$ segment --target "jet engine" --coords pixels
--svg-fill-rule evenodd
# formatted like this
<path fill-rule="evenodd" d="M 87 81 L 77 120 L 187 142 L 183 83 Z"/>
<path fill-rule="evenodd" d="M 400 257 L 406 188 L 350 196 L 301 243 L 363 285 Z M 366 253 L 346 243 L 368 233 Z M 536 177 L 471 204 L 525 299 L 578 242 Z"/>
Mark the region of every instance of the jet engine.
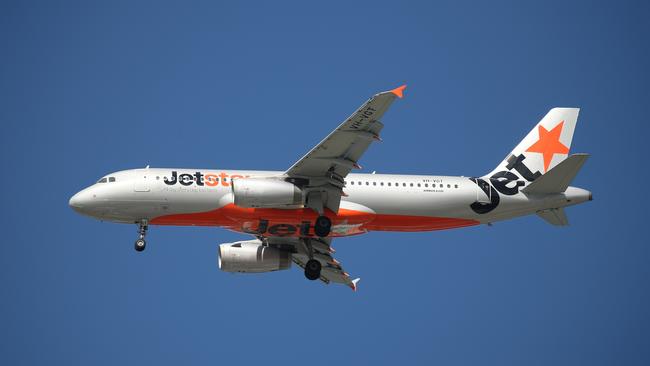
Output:
<path fill-rule="evenodd" d="M 279 207 L 293 206 L 302 204 L 302 191 L 292 183 L 281 180 L 268 178 L 238 178 L 231 181 L 234 204 L 240 207 L 249 208 L 255 208 L 264 207 L 268 208 Z"/>
<path fill-rule="evenodd" d="M 271 247 L 265 246 L 258 240 L 251 240 L 231 243 L 224 243 L 219 246 L 218 265 L 221 270 L 228 272 L 244 272 L 253 273 L 266 272 L 289 269 L 291 266 L 291 253 L 286 251 Z"/>

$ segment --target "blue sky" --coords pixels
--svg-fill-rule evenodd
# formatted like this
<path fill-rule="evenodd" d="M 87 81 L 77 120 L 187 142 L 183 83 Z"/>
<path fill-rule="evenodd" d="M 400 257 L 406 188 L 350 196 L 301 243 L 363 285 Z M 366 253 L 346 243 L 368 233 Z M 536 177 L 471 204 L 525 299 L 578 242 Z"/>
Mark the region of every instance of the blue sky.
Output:
<path fill-rule="evenodd" d="M 650 41 L 645 2 L 381 2 L 59 2 L 3 1 L 0 7 L 0 99 L 3 242 L 0 247 L 0 364 L 146 364 L 361 363 L 545 365 L 647 365 L 650 361 L 650 252 L 646 232 Z M 593 154 L 573 184 L 594 191 L 594 201 L 568 210 L 571 227 L 555 229 L 536 217 L 459 230 L 425 233 L 375 233 L 335 241 L 338 257 L 352 274 L 362 277 L 359 291 L 308 282 L 299 270 L 249 276 L 221 273 L 216 266 L 216 245 L 245 237 L 217 228 L 151 227 L 145 253 L 134 252 L 135 226 L 102 223 L 77 215 L 66 205 L 70 196 L 108 172 L 144 166 L 285 170 L 372 94 L 408 82 L 406 94 L 385 116 L 384 143 L 373 145 L 361 161 L 367 171 L 413 174 L 481 175 L 490 171 L 552 106 L 582 107 L 571 151 Z"/>

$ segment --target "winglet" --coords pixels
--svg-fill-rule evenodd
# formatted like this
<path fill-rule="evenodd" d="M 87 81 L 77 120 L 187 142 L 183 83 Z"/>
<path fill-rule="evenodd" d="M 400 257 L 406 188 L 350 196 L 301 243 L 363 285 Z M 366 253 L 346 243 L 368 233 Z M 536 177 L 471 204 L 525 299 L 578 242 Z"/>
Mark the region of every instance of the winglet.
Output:
<path fill-rule="evenodd" d="M 355 278 L 357 279 L 352 280 L 350 286 L 352 289 L 352 290 L 356 292 L 357 288 L 357 284 L 360 280 L 360 278 Z"/>
<path fill-rule="evenodd" d="M 406 84 L 401 86 L 400 86 L 390 91 L 392 93 L 396 96 L 400 98 L 403 98 L 403 92 L 406 88 L 407 86 Z"/>

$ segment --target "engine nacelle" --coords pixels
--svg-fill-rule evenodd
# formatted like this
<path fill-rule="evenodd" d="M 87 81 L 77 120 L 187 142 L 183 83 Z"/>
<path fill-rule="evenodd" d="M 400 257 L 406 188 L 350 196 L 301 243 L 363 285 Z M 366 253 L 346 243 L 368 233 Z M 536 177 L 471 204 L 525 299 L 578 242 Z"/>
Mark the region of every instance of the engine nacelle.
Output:
<path fill-rule="evenodd" d="M 291 266 L 291 253 L 286 251 L 271 247 L 266 247 L 258 240 L 250 240 L 231 243 L 227 243 L 219 245 L 218 265 L 221 270 L 228 272 L 244 272 L 253 273 L 266 272 L 289 269 Z"/>
<path fill-rule="evenodd" d="M 302 191 L 292 183 L 277 179 L 269 178 L 240 178 L 232 180 L 231 184 L 235 205 L 246 208 L 255 208 L 264 207 L 268 208 L 279 207 L 294 206 L 302 204 Z"/>

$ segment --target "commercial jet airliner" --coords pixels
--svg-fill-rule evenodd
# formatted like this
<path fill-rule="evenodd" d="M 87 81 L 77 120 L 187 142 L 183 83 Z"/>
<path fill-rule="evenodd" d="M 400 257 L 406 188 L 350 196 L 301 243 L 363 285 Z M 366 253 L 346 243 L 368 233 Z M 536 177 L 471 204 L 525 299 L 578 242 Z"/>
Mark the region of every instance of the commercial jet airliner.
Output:
<path fill-rule="evenodd" d="M 285 171 L 253 171 L 218 169 L 149 168 L 128 170 L 108 174 L 70 198 L 69 205 L 77 212 L 104 221 L 135 224 L 140 228 L 135 250 L 145 250 L 145 236 L 150 225 L 216 226 L 251 235 L 254 239 L 221 244 L 218 251 L 218 267 L 226 272 L 265 272 L 290 269 L 292 262 L 303 268 L 306 279 L 344 284 L 356 290 L 358 279 L 352 279 L 335 258 L 331 243 L 334 238 L 362 234 L 371 231 L 417 232 L 467 227 L 535 214 L 551 224 L 561 226 L 569 224 L 563 208 L 592 200 L 592 194 L 588 190 L 568 186 L 588 158 L 587 154 L 569 154 L 579 108 L 553 108 L 546 115 L 493 171 L 481 177 L 463 177 L 428 175 L 351 174 L 352 169 L 360 169 L 359 160 L 372 142 L 381 141 L 380 133 L 384 125 L 380 120 L 394 100 L 402 97 L 405 85 L 373 96 L 317 145 Z"/>

